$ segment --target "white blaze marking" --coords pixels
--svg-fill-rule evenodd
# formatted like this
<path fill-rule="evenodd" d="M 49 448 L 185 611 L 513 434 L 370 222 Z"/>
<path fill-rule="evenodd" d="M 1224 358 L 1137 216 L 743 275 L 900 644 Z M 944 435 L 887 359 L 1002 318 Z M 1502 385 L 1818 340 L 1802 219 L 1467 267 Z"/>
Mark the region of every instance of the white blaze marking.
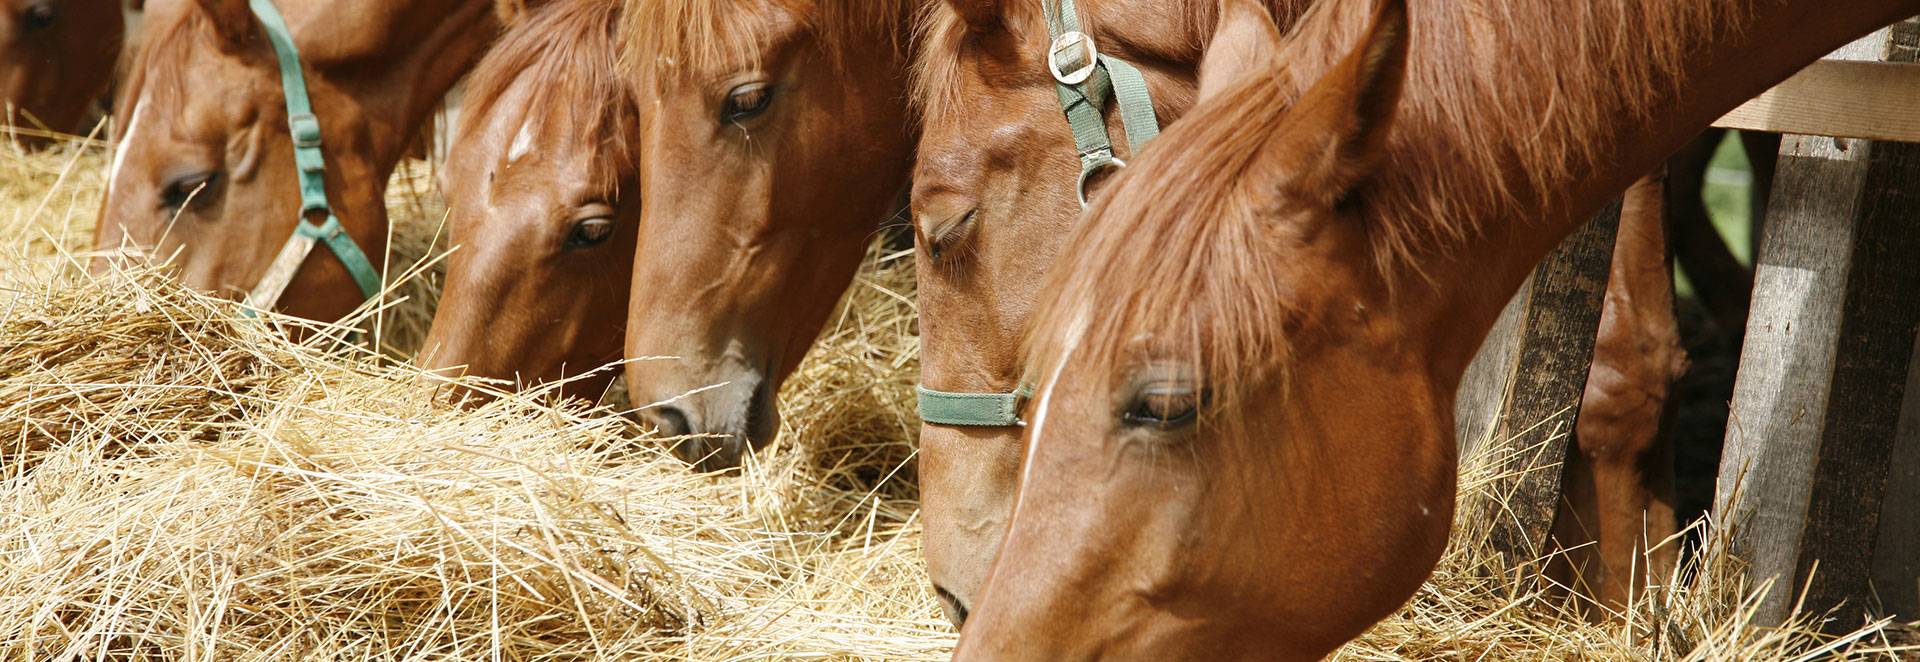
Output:
<path fill-rule="evenodd" d="M 523 123 L 510 147 L 507 157 L 507 163 L 516 162 L 531 151 L 535 137 L 533 128 L 534 120 L 530 115 Z"/>
<path fill-rule="evenodd" d="M 1035 407 L 1035 412 L 1021 473 L 1019 495 L 1014 506 L 1011 522 L 1017 524 L 1021 508 L 1029 491 L 1023 488 L 1029 481 L 1037 449 L 1044 431 L 1054 389 L 1063 370 L 1079 347 L 1087 325 L 1085 311 L 1077 315 L 1068 330 L 1068 339 L 1065 350 L 1059 358 L 1042 386 Z M 1007 535 L 1011 536 L 1011 524 Z"/>
<path fill-rule="evenodd" d="M 131 112 L 126 131 L 121 136 L 110 165 L 110 176 L 108 184 L 108 189 L 110 193 L 121 179 L 129 146 L 134 142 L 136 132 L 139 127 L 144 108 L 144 96 L 135 103 Z"/>

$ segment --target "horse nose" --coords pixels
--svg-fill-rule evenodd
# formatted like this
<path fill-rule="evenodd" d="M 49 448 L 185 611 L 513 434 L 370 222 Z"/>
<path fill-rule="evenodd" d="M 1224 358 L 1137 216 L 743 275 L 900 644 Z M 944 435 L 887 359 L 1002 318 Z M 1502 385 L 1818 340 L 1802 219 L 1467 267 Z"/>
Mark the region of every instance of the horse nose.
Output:
<path fill-rule="evenodd" d="M 692 428 L 686 414 L 682 409 L 672 406 L 663 406 L 643 413 L 643 415 L 662 435 L 672 437 L 682 437 L 692 434 Z"/>
<path fill-rule="evenodd" d="M 698 473 L 714 473 L 739 468 L 745 447 L 730 436 L 720 438 L 710 437 L 695 437 L 681 440 L 675 444 L 673 451 L 676 456 L 690 465 Z"/>
<path fill-rule="evenodd" d="M 664 405 L 641 413 L 643 418 L 662 436 L 677 438 L 672 447 L 673 454 L 699 471 L 708 472 L 723 470 L 737 463 L 737 456 L 731 463 L 728 458 L 735 455 L 727 451 L 726 438 L 717 439 L 704 431 L 696 428 L 686 409 L 676 406 Z"/>
<path fill-rule="evenodd" d="M 705 407 L 664 405 L 650 409 L 642 414 L 663 436 L 680 437 L 673 445 L 674 455 L 702 472 L 716 472 L 739 467 L 746 455 L 770 442 L 776 432 L 778 414 L 774 406 L 770 386 L 762 379 L 753 379 L 745 396 L 731 401 L 707 402 Z"/>

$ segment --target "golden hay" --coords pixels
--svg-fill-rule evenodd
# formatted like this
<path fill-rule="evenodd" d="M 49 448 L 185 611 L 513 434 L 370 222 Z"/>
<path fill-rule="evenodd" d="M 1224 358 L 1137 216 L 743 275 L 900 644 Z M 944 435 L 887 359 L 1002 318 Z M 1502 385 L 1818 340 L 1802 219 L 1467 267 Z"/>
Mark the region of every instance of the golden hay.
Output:
<path fill-rule="evenodd" d="M 694 476 L 620 416 L 532 392 L 461 410 L 436 397 L 436 382 L 413 367 L 317 338 L 299 345 L 226 303 L 183 291 L 145 267 L 89 277 L 71 252 L 86 244 L 105 163 L 96 145 L 0 157 L 0 489 L 0 658 L 222 659 L 939 659 L 955 641 L 928 589 L 920 563 L 917 493 L 912 481 L 913 385 L 917 366 L 911 255 L 875 252 L 817 348 L 784 392 L 783 438 L 741 477 Z M 1810 617 L 1778 629 L 1747 626 L 1738 564 L 1717 556 L 1638 601 L 1624 625 L 1586 625 L 1528 580 L 1516 579 L 1488 548 L 1484 525 L 1463 518 L 1440 569 L 1408 606 L 1338 654 L 1353 660 L 1756 659 L 1866 658 L 1892 655 L 1878 624 L 1837 640 L 1809 633 Z M 396 265 L 429 255 L 440 217 L 419 166 L 396 177 Z M 377 323 L 386 352 L 401 355 L 423 335 L 438 277 L 399 281 L 405 297 Z M 1470 467 L 1463 476 L 1463 513 L 1485 496 L 1487 470 Z"/>
<path fill-rule="evenodd" d="M 64 254 L 83 255 L 91 249 L 92 236 L 106 189 L 108 155 L 102 142 L 73 139 L 45 152 L 28 152 L 0 143 L 0 232 L 15 257 L 30 257 L 36 273 L 46 276 L 58 264 L 69 261 Z M 448 248 L 443 225 L 445 209 L 435 190 L 435 171 L 431 164 L 411 159 L 402 163 L 388 184 L 387 207 L 393 228 L 387 265 L 389 289 L 382 311 L 369 323 L 387 354 L 404 358 L 417 351 L 429 327 L 444 271 L 443 258 Z"/>

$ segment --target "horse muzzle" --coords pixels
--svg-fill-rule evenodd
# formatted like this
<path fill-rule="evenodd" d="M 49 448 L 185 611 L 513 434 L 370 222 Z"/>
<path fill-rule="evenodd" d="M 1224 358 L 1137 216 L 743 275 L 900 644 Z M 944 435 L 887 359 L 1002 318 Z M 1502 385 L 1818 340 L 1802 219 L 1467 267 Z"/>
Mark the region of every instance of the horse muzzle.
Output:
<path fill-rule="evenodd" d="M 770 443 L 777 434 L 779 418 L 770 381 L 760 375 L 747 379 L 736 379 L 725 386 L 647 408 L 640 412 L 641 418 L 656 429 L 661 436 L 672 438 L 672 453 L 701 472 L 717 472 L 739 467 L 748 455 Z"/>

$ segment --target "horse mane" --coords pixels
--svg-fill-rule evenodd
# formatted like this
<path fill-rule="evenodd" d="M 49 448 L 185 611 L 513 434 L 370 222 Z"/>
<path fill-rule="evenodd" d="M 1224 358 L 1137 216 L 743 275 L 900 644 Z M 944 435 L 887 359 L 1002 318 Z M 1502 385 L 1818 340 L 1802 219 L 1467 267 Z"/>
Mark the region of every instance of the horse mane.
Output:
<path fill-rule="evenodd" d="M 937 114 L 959 103 L 957 85 L 960 58 L 956 56 L 971 31 L 961 15 L 944 2 L 927 2 L 914 21 L 915 28 L 913 38 L 917 44 L 915 62 L 910 71 L 910 86 L 913 103 L 925 115 Z M 1028 30 L 1043 20 L 1041 3 L 1054 0 L 1025 1 L 1009 0 L 1001 3 L 1003 24 L 1010 30 Z M 1098 34 L 1088 23 L 1093 16 L 1083 12 L 1082 21 L 1089 34 Z M 1045 76 L 1043 60 L 1036 59 L 1033 66 L 1038 75 Z"/>
<path fill-rule="evenodd" d="M 1753 0 L 1597 0 L 1574 3 L 1506 3 L 1493 0 L 1462 0 L 1454 2 L 1410 2 L 1412 29 L 1406 87 L 1389 149 L 1391 167 L 1382 169 L 1367 197 L 1381 211 L 1367 214 L 1381 269 L 1412 265 L 1429 252 L 1448 253 L 1479 234 L 1489 219 L 1537 218 L 1558 202 L 1568 183 L 1596 164 L 1593 158 L 1619 140 L 1609 132 L 1620 118 L 1654 122 L 1658 103 L 1682 91 L 1681 71 L 1698 46 L 1719 31 L 1735 31 L 1750 18 Z M 1289 36 L 1278 58 L 1295 91 L 1305 90 L 1349 51 L 1365 29 L 1372 3 L 1322 3 L 1311 10 L 1301 29 Z"/>
<path fill-rule="evenodd" d="M 616 69 L 621 41 L 618 26 L 623 6 L 619 0 L 555 0 L 535 9 L 505 33 L 479 63 L 469 78 L 465 114 L 476 119 L 490 114 L 516 82 L 526 78 L 541 82 L 531 87 L 527 105 L 530 122 L 536 114 L 564 113 L 573 132 L 568 144 L 599 144 L 605 157 L 616 160 L 603 176 L 631 171 L 637 150 L 639 109 L 629 80 Z M 462 132 L 477 130 L 481 122 L 463 122 Z"/>
<path fill-rule="evenodd" d="M 1512 3 L 1502 0 L 1412 2 L 1407 80 L 1381 164 L 1344 204 L 1341 221 L 1362 222 L 1376 277 L 1390 286 L 1400 274 L 1422 278 L 1422 258 L 1452 254 L 1494 222 L 1536 222 L 1558 204 L 1563 191 L 1620 138 L 1614 125 L 1622 118 L 1651 122 L 1659 102 L 1679 92 L 1681 66 L 1715 30 L 1738 30 L 1750 0 L 1599 0 L 1577 3 Z M 1207 382 L 1211 412 L 1226 411 L 1264 385 L 1285 385 L 1291 334 L 1318 322 L 1291 305 L 1295 281 L 1282 277 L 1288 245 L 1274 233 L 1270 206 L 1279 183 L 1252 174 L 1296 98 L 1351 50 L 1366 29 L 1372 2 L 1321 2 L 1309 10 L 1278 52 L 1277 69 L 1243 79 L 1196 106 L 1119 175 L 1071 237 L 1044 290 L 1054 294 L 1038 308 L 1026 350 L 1027 367 L 1042 374 L 1068 357 L 1105 375 L 1139 357 L 1189 359 Z"/>
<path fill-rule="evenodd" d="M 626 0 L 625 18 L 621 30 L 631 47 L 623 62 L 633 72 L 650 71 L 658 76 L 710 74 L 726 67 L 758 63 L 763 14 L 781 10 L 801 22 L 816 36 L 815 43 L 836 62 L 849 46 L 871 44 L 875 39 L 892 41 L 893 48 L 902 48 L 907 36 L 901 33 L 905 21 L 913 17 L 913 5 L 931 0 Z"/>

